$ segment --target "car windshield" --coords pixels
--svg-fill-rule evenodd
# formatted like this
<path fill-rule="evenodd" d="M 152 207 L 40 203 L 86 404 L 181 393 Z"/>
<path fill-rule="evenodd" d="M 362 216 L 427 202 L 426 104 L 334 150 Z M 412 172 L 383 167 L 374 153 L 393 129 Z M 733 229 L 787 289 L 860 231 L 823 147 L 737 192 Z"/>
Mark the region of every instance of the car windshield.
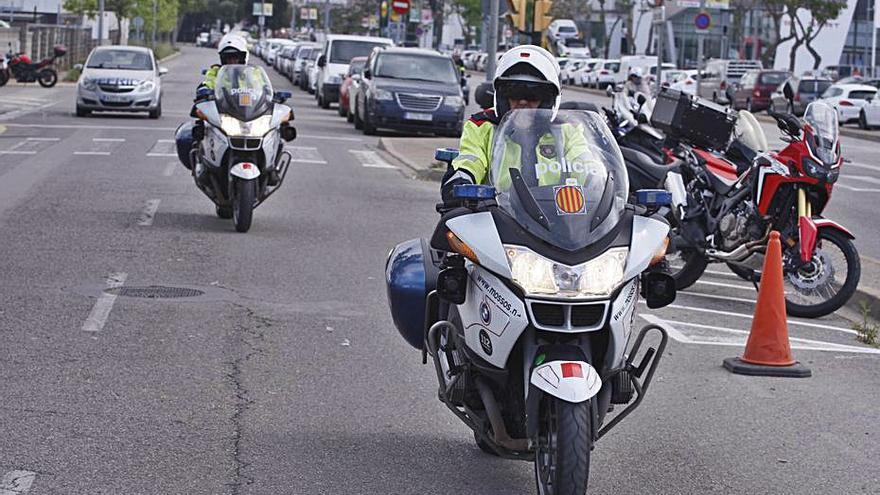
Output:
<path fill-rule="evenodd" d="M 451 59 L 432 56 L 384 53 L 377 57 L 375 73 L 376 77 L 385 77 L 398 79 L 421 80 L 452 84 L 457 84 L 459 80 L 456 70 Z"/>
<path fill-rule="evenodd" d="M 760 76 L 760 84 L 771 85 L 777 86 L 786 80 L 789 76 L 789 74 L 784 72 L 771 72 L 767 73 L 762 73 Z"/>
<path fill-rule="evenodd" d="M 153 64 L 149 53 L 139 50 L 110 49 L 96 50 L 88 60 L 87 68 L 104 69 L 137 70 L 153 71 Z"/>
<path fill-rule="evenodd" d="M 313 61 L 317 60 L 320 56 L 322 52 L 320 51 L 322 50 L 313 50 L 309 55 L 308 60 Z"/>
<path fill-rule="evenodd" d="M 352 58 L 359 57 L 365 57 L 369 55 L 375 47 L 388 46 L 388 43 L 382 43 L 352 40 L 337 40 L 332 42 L 330 50 L 330 58 L 329 63 L 340 64 L 348 64 Z"/>
<path fill-rule="evenodd" d="M 313 50 L 311 47 L 305 47 L 300 50 L 297 54 L 297 58 L 300 59 L 309 59 Z"/>
<path fill-rule="evenodd" d="M 219 70 L 215 83 L 215 97 L 217 109 L 220 114 L 226 114 L 239 120 L 247 122 L 262 116 L 272 111 L 273 107 L 273 90 L 270 80 L 262 68 L 258 66 L 236 65 L 224 65 Z"/>
<path fill-rule="evenodd" d="M 612 62 L 610 63 L 606 63 L 604 64 L 604 68 L 610 71 L 616 72 L 619 70 L 620 64 L 619 62 Z"/>
<path fill-rule="evenodd" d="M 552 245 L 571 251 L 579 250 L 608 234 L 617 224 L 624 210 L 628 191 L 628 177 L 620 151 L 605 122 L 597 113 L 578 111 L 560 111 L 555 115 L 552 109 L 521 109 L 508 112 L 500 123 L 494 137 L 490 181 L 497 189 L 499 206 L 527 231 Z"/>
<path fill-rule="evenodd" d="M 823 102 L 813 102 L 808 105 L 804 115 L 804 121 L 811 126 L 814 132 L 814 139 L 806 141 L 814 155 L 827 165 L 832 165 L 837 163 L 839 147 L 837 145 L 839 134 L 838 118 L 836 110 L 829 105 Z"/>

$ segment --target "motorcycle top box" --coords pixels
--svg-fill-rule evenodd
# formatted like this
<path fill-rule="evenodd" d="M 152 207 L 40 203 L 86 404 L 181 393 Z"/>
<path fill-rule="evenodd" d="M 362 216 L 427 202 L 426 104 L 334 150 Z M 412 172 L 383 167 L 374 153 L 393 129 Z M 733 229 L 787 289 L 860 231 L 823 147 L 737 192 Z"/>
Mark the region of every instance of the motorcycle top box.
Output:
<path fill-rule="evenodd" d="M 728 108 L 687 94 L 680 91 L 664 87 L 657 96 L 651 117 L 651 124 L 665 133 L 670 137 L 687 142 L 695 146 L 718 150 L 724 149 L 729 142 L 736 122 L 736 114 Z"/>

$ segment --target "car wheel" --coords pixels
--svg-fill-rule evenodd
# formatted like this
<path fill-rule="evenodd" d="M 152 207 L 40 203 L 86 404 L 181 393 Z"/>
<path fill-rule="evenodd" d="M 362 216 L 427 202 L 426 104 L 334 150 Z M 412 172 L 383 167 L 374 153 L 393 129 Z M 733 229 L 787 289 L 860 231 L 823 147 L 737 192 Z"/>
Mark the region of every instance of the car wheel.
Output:
<path fill-rule="evenodd" d="M 360 130 L 362 130 L 363 126 L 363 122 L 360 115 L 359 108 L 357 105 L 355 108 L 354 125 L 355 129 Z"/>
<path fill-rule="evenodd" d="M 859 120 L 859 127 L 862 129 L 866 130 L 870 130 L 871 126 L 868 125 L 865 112 L 863 109 L 860 113 Z"/>
<path fill-rule="evenodd" d="M 149 114 L 149 118 L 152 119 L 157 119 L 161 117 L 162 110 L 161 101 L 160 101 L 155 110 L 150 110 Z"/>
<path fill-rule="evenodd" d="M 377 130 L 375 126 L 371 122 L 370 116 L 368 111 L 366 111 L 363 119 L 362 126 L 364 135 L 369 135 L 367 136 L 375 135 Z"/>
<path fill-rule="evenodd" d="M 89 115 L 90 115 L 91 111 L 81 107 L 78 104 L 76 107 L 76 112 L 75 112 L 77 117 L 85 117 Z"/>
<path fill-rule="evenodd" d="M 330 103 L 331 102 L 327 101 L 326 97 L 322 95 L 319 99 L 319 104 L 322 109 L 329 109 L 330 107 Z"/>
<path fill-rule="evenodd" d="M 353 111 L 347 111 L 346 114 L 346 120 L 349 124 L 350 123 L 354 122 L 354 116 Z"/>

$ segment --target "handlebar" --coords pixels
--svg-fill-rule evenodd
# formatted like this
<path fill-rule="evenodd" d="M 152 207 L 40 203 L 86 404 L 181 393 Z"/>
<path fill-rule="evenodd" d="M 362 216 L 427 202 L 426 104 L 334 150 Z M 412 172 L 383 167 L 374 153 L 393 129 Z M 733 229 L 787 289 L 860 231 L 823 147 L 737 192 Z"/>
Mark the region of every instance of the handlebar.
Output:
<path fill-rule="evenodd" d="M 798 137 L 802 129 L 802 125 L 799 119 L 795 116 L 789 113 L 778 113 L 768 109 L 768 114 L 775 119 L 780 130 L 793 137 Z"/>

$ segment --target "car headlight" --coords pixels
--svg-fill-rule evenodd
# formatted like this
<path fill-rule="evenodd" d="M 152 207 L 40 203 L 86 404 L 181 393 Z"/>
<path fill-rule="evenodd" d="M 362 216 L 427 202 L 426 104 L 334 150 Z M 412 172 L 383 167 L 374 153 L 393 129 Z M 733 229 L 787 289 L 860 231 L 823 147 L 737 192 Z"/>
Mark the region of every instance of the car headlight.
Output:
<path fill-rule="evenodd" d="M 269 114 L 248 122 L 244 122 L 225 114 L 221 116 L 221 128 L 226 135 L 236 137 L 262 137 L 271 130 L 270 126 L 272 118 Z"/>
<path fill-rule="evenodd" d="M 83 89 L 85 89 L 89 91 L 93 91 L 97 90 L 97 84 L 95 80 L 86 78 L 82 78 L 80 83 Z"/>
<path fill-rule="evenodd" d="M 381 89 L 373 89 L 372 95 L 375 100 L 384 100 L 388 101 L 393 100 L 393 94 L 389 91 Z"/>
<path fill-rule="evenodd" d="M 459 96 L 447 96 L 445 99 L 445 104 L 450 107 L 459 107 L 463 105 L 463 98 Z"/>
<path fill-rule="evenodd" d="M 156 85 L 153 81 L 149 80 L 144 80 L 139 83 L 138 87 L 138 91 L 145 92 L 149 92 L 155 89 Z"/>
<path fill-rule="evenodd" d="M 574 266 L 565 265 L 546 258 L 524 247 L 512 245 L 504 245 L 512 275 L 512 280 L 530 296 L 553 296 L 571 298 L 579 298 L 609 296 L 622 282 L 628 251 L 626 247 L 611 248 L 600 256 L 584 263 Z"/>

